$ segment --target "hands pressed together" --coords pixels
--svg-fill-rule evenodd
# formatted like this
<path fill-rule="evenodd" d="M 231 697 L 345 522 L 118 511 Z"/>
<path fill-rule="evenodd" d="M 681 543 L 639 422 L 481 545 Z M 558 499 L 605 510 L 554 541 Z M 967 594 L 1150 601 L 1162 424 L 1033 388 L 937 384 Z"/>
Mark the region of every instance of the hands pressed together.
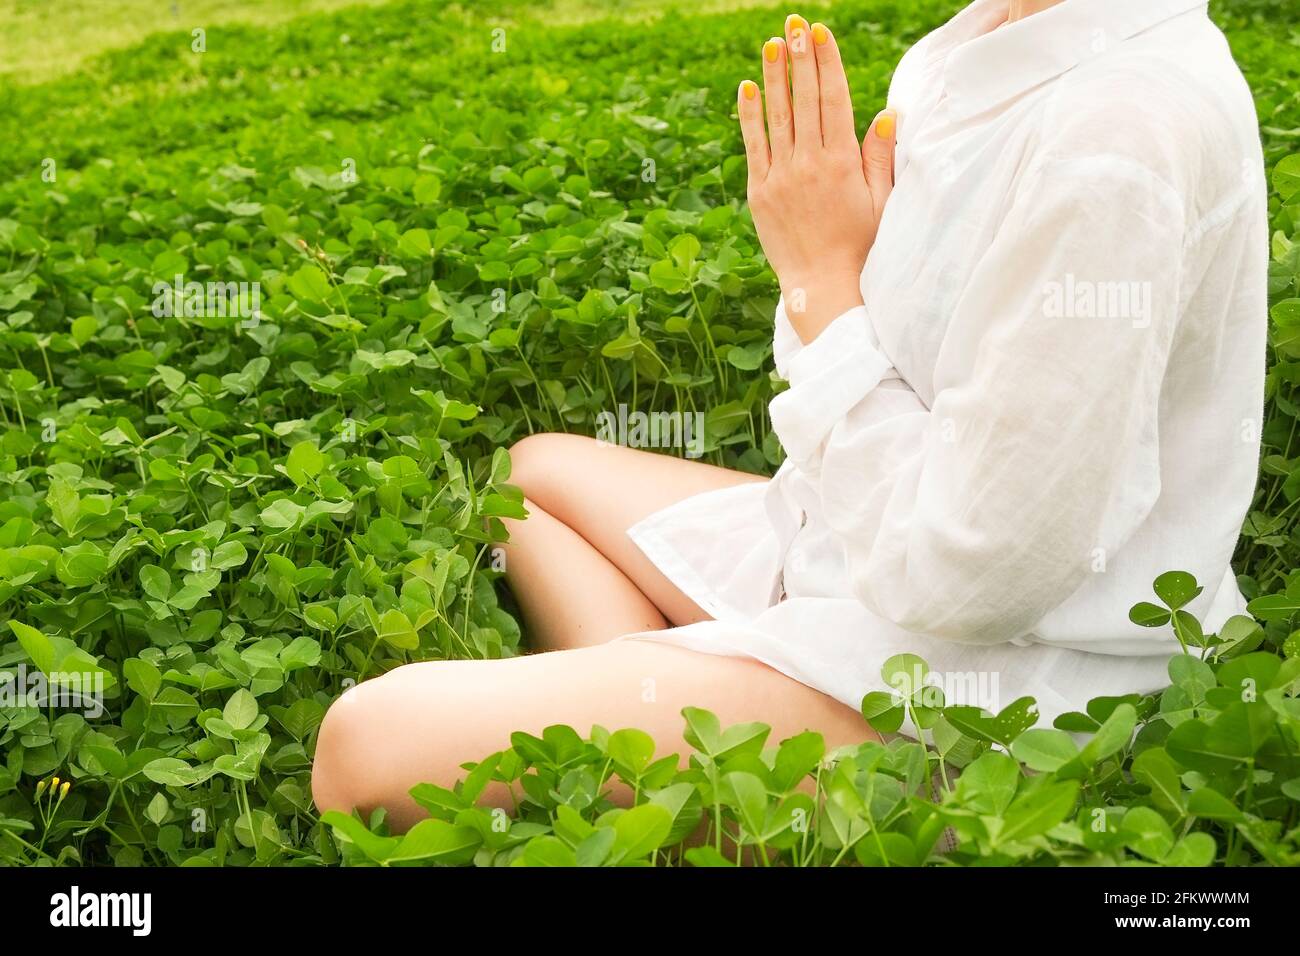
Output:
<path fill-rule="evenodd" d="M 877 114 L 859 147 L 848 85 L 835 38 L 823 23 L 809 24 L 798 14 L 786 18 L 785 35 L 767 40 L 762 49 L 763 97 L 754 81 L 744 80 L 738 89 L 738 112 L 748 160 L 748 199 L 760 242 L 779 280 L 792 326 L 805 343 L 813 340 L 837 316 L 861 303 L 860 275 L 875 238 L 883 209 L 892 189 L 896 117 L 889 109 Z"/>

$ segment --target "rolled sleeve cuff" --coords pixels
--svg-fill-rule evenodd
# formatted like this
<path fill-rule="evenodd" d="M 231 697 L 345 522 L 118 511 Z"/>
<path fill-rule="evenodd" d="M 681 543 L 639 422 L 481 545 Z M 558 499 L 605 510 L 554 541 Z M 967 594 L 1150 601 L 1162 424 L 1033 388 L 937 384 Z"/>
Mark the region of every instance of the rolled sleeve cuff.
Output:
<path fill-rule="evenodd" d="M 783 379 L 789 380 L 789 361 L 802 350 L 803 346 L 788 317 L 782 295 L 778 302 L 775 313 L 774 324 L 773 357 L 777 374 Z"/>
<path fill-rule="evenodd" d="M 787 453 L 802 470 L 815 470 L 824 443 L 834 426 L 890 373 L 892 366 L 880 349 L 864 306 L 858 306 L 835 319 L 818 337 L 791 356 L 786 363 L 790 388 L 773 398 L 769 407 L 773 427 Z"/>

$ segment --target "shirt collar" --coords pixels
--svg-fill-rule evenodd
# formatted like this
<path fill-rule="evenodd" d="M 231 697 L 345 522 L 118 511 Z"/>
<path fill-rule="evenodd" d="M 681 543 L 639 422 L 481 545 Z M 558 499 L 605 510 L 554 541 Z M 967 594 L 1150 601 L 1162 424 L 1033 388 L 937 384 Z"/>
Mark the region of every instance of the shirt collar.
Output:
<path fill-rule="evenodd" d="M 976 0 L 943 27 L 931 55 L 947 57 L 943 70 L 943 86 L 953 115 L 970 117 L 1035 87 L 1108 50 L 1155 25 L 1196 8 L 1206 10 L 1207 0 L 1067 0 L 1023 19 L 992 29 L 1006 18 L 1009 0 Z"/>

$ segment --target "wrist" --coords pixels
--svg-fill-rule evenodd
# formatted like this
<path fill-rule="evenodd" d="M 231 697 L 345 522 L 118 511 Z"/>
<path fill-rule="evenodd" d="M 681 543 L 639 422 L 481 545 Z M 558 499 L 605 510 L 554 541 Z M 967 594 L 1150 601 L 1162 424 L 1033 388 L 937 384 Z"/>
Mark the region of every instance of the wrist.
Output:
<path fill-rule="evenodd" d="M 820 274 L 814 279 L 795 278 L 781 284 L 786 314 L 793 328 L 803 343 L 808 344 L 839 316 L 852 309 L 864 304 L 858 273 L 835 275 Z"/>

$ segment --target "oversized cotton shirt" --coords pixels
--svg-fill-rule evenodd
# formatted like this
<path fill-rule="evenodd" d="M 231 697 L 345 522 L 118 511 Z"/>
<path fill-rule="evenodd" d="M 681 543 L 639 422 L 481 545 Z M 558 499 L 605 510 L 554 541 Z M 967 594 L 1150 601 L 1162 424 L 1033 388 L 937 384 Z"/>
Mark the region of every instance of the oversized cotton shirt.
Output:
<path fill-rule="evenodd" d="M 841 315 L 807 345 L 796 337 L 782 302 L 775 317 L 774 363 L 790 387 L 772 399 L 769 416 L 788 457 L 773 480 L 694 496 L 645 519 L 628 533 L 665 574 L 715 620 L 631 637 L 670 642 L 706 652 L 753 657 L 855 708 L 869 690 L 885 688 L 880 666 L 900 652 L 924 657 L 949 701 L 997 709 L 1026 694 L 1037 699 L 1043 723 L 1098 696 L 1152 691 L 1167 683 L 1167 661 L 1180 648 L 1170 629 L 1137 627 L 1127 614 L 1165 570 L 1188 570 L 1205 589 L 1187 608 L 1213 630 L 1245 607 L 1229 562 L 1256 483 L 1262 413 L 1267 305 L 1267 208 L 1261 149 L 1251 95 L 1204 3 L 1181 0 L 1071 0 L 1008 24 L 1006 0 L 978 0 L 906 53 L 891 82 L 889 104 L 899 115 L 895 184 L 860 281 L 865 305 Z"/>

